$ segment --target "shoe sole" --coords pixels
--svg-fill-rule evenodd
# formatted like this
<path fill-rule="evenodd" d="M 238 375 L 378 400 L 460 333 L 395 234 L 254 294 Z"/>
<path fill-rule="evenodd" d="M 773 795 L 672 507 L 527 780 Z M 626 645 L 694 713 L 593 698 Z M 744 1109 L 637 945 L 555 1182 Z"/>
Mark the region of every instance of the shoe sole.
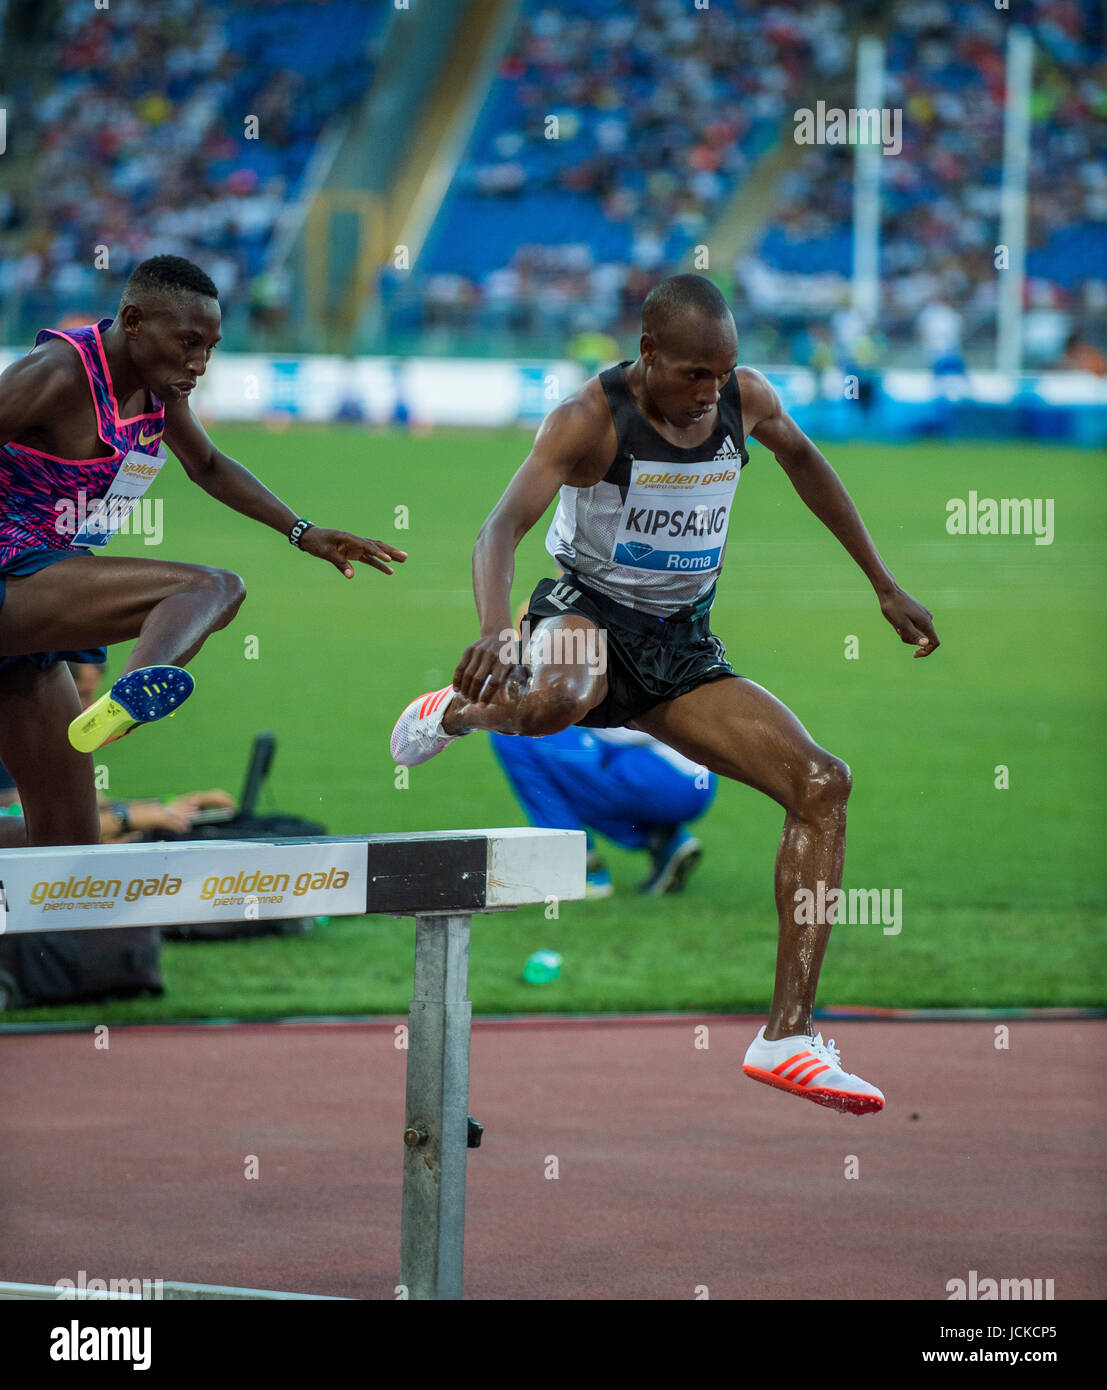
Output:
<path fill-rule="evenodd" d="M 660 896 L 668 893 L 681 891 L 690 875 L 702 858 L 703 848 L 699 842 L 689 841 L 678 849 L 656 878 L 650 880 L 641 890 L 646 896 Z"/>
<path fill-rule="evenodd" d="M 810 1100 L 819 1105 L 845 1113 L 858 1115 L 877 1113 L 883 1109 L 885 1103 L 882 1098 L 832 1090 L 825 1088 L 800 1086 L 770 1072 L 744 1064 L 742 1070 L 746 1076 L 792 1095 Z"/>
<path fill-rule="evenodd" d="M 421 765 L 443 751 L 445 746 L 411 760 L 411 739 L 405 727 L 405 723 L 411 714 L 436 697 L 444 695 L 444 691 L 424 693 L 411 702 L 404 710 L 394 726 L 390 740 L 390 752 L 397 765 L 413 767 Z M 428 715 L 441 707 L 442 701 L 427 708 Z M 449 704 L 448 698 L 444 703 Z"/>
<path fill-rule="evenodd" d="M 129 673 L 116 681 L 109 692 L 94 703 L 70 724 L 68 734 L 71 745 L 81 753 L 90 753 L 123 737 L 139 725 L 170 717 L 193 692 L 194 684 L 191 676 L 180 667 L 156 666 Z"/>
<path fill-rule="evenodd" d="M 118 739 L 135 726 L 136 722 L 123 706 L 110 699 L 105 705 L 91 707 L 69 726 L 69 742 L 80 753 L 91 753 L 108 743 Z"/>

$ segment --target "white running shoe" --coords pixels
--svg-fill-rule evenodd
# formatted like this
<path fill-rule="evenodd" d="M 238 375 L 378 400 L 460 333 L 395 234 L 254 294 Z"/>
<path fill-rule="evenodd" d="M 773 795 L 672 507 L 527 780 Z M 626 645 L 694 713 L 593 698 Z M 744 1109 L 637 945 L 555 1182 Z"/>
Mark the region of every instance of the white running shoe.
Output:
<path fill-rule="evenodd" d="M 884 1106 L 884 1097 L 880 1090 L 858 1077 L 841 1070 L 839 1052 L 832 1039 L 825 1044 L 822 1035 L 797 1035 L 769 1041 L 765 1039 L 763 1026 L 746 1053 L 742 1071 L 751 1078 L 845 1113 L 861 1115 L 880 1111 Z"/>
<path fill-rule="evenodd" d="M 439 753 L 450 743 L 464 735 L 447 735 L 441 730 L 442 719 L 450 703 L 450 698 L 455 692 L 451 685 L 439 691 L 425 693 L 410 703 L 401 715 L 393 729 L 390 745 L 393 758 L 400 765 L 415 766 L 425 762 Z"/>

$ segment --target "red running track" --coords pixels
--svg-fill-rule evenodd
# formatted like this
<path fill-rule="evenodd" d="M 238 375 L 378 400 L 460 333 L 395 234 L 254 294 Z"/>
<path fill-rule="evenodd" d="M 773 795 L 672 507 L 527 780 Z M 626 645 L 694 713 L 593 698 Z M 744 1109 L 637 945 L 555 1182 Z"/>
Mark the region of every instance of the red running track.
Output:
<path fill-rule="evenodd" d="M 880 1116 L 846 1117 L 743 1078 L 739 1063 L 761 1019 L 679 1017 L 669 1020 L 474 1022 L 470 1111 L 486 1127 L 483 1146 L 469 1154 L 465 1295 L 474 1300 L 660 1300 L 709 1299 L 946 1299 L 948 1280 L 978 1277 L 1052 1279 L 1057 1300 L 1103 1298 L 1105 1266 L 1102 1191 L 1104 1022 L 1011 1021 L 1007 1049 L 996 1049 L 996 1022 L 844 1022 L 831 1025 L 847 1067 L 883 1088 L 889 1103 Z M 112 1028 L 104 1051 L 91 1034 L 0 1035 L 0 1095 L 4 1180 L 0 1188 L 0 1280 L 50 1284 L 62 1278 L 156 1278 L 393 1300 L 399 1260 L 405 1052 L 395 1047 L 394 1020 L 372 1024 Z"/>

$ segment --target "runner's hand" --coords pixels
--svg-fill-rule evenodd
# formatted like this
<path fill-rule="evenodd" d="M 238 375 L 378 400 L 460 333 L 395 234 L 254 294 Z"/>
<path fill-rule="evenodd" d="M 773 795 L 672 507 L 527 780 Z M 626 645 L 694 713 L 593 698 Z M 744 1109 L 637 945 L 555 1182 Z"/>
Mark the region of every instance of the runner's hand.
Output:
<path fill-rule="evenodd" d="M 470 700 L 477 703 L 488 703 L 519 666 L 520 643 L 508 629 L 505 635 L 490 635 L 481 638 L 464 651 L 454 673 L 453 686 Z"/>
<path fill-rule="evenodd" d="M 207 810 L 216 809 L 224 809 L 233 810 L 235 805 L 233 798 L 223 790 L 214 789 L 206 792 L 195 792 L 182 795 L 165 804 L 166 812 L 185 819 L 190 826 L 197 815 Z"/>
<path fill-rule="evenodd" d="M 347 532 L 331 530 L 313 525 L 301 536 L 299 548 L 319 558 L 328 560 L 348 578 L 354 578 L 353 561 L 367 564 L 390 576 L 394 572 L 385 561 L 401 563 L 407 559 L 407 553 L 380 541 L 355 536 Z"/>
<path fill-rule="evenodd" d="M 166 831 L 177 834 L 186 834 L 191 827 L 191 817 L 174 806 L 167 806 L 155 801 L 132 801 L 127 804 L 127 813 L 132 832 L 140 834 L 159 831 Z"/>
<path fill-rule="evenodd" d="M 920 648 L 913 653 L 915 658 L 929 656 L 940 644 L 933 626 L 931 613 L 908 594 L 897 586 L 890 594 L 880 600 L 881 610 L 905 643 L 914 644 Z"/>

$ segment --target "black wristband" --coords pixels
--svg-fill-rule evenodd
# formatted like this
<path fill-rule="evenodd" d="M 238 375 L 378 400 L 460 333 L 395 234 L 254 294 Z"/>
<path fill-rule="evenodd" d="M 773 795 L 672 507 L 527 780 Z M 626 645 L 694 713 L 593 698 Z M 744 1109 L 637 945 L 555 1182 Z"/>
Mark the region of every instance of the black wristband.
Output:
<path fill-rule="evenodd" d="M 126 834 L 130 832 L 132 828 L 127 805 L 124 801 L 110 805 L 110 810 L 119 822 L 119 834 Z"/>
<path fill-rule="evenodd" d="M 288 538 L 291 544 L 299 548 L 302 537 L 314 524 L 303 518 L 299 518 L 290 530 Z"/>

